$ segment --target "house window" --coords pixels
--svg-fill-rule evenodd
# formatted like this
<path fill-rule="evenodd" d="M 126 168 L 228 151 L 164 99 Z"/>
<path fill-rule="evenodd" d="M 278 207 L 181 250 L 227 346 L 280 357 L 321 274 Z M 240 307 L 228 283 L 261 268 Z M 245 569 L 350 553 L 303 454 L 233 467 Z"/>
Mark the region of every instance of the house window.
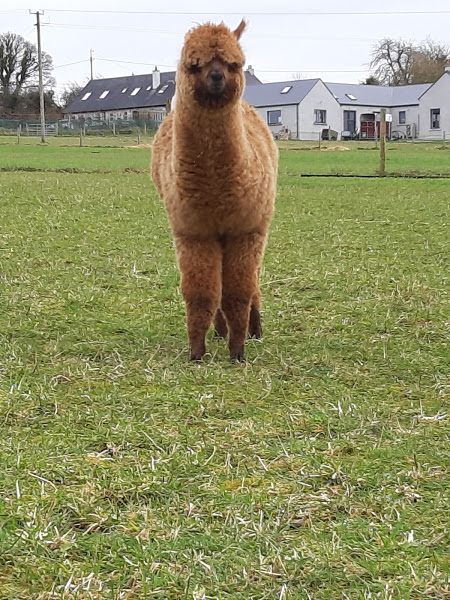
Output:
<path fill-rule="evenodd" d="M 81 99 L 83 101 L 87 100 L 91 95 L 91 92 L 87 92 Z"/>
<path fill-rule="evenodd" d="M 405 124 L 406 122 L 406 111 L 399 111 L 399 124 Z"/>
<path fill-rule="evenodd" d="M 314 112 L 314 119 L 315 117 L 314 123 L 317 124 L 325 124 L 326 122 L 326 110 L 319 109 L 315 109 Z"/>
<path fill-rule="evenodd" d="M 281 110 L 272 110 L 267 112 L 267 117 L 269 126 L 270 125 L 277 125 L 281 123 Z"/>
<path fill-rule="evenodd" d="M 292 88 L 292 86 L 286 86 L 282 89 L 281 93 L 284 94 L 288 93 Z"/>
<path fill-rule="evenodd" d="M 136 87 L 131 93 L 131 94 L 129 95 L 134 96 L 140 91 L 141 87 Z"/>
<path fill-rule="evenodd" d="M 440 109 L 431 109 L 430 112 L 430 123 L 431 129 L 440 129 Z"/>

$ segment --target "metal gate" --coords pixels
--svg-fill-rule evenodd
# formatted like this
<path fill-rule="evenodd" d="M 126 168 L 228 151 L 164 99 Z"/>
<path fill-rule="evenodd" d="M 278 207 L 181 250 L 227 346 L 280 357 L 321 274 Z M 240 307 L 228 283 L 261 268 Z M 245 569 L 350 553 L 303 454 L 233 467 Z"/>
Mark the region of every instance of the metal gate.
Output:
<path fill-rule="evenodd" d="M 26 127 L 26 132 L 28 136 L 33 137 L 41 137 L 42 131 L 41 124 L 37 123 L 33 124 L 28 124 L 27 122 Z M 58 133 L 57 124 L 45 124 L 44 131 L 46 137 L 55 137 Z"/>

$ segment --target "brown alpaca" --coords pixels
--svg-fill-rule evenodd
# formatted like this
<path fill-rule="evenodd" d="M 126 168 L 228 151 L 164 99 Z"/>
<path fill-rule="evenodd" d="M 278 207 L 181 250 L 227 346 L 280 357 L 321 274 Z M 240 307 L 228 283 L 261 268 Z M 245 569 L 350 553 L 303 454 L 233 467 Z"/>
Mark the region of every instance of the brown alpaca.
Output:
<path fill-rule="evenodd" d="M 277 172 L 277 149 L 270 132 L 255 110 L 241 99 L 245 83 L 243 68 L 245 59 L 238 41 L 245 27 L 243 20 L 234 33 L 224 25 L 203 25 L 193 29 L 186 36 L 176 77 L 177 99 L 175 109 L 166 117 L 155 138 L 152 162 L 152 177 L 164 202 L 174 237 L 177 259 L 181 274 L 181 289 L 187 308 L 187 323 L 191 360 L 199 361 L 205 353 L 205 338 L 213 319 L 217 334 L 227 338 L 232 361 L 244 361 L 244 345 L 247 335 L 261 337 L 259 273 L 275 199 Z"/>

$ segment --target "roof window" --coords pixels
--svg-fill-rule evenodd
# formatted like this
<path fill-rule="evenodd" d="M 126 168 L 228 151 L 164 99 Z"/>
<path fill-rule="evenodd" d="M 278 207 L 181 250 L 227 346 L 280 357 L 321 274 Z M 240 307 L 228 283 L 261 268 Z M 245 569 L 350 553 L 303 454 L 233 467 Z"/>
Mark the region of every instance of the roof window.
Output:
<path fill-rule="evenodd" d="M 131 94 L 129 95 L 134 96 L 140 91 L 141 87 L 136 87 L 131 93 Z"/>
<path fill-rule="evenodd" d="M 292 88 L 292 86 L 286 86 L 286 88 L 285 86 L 281 92 L 283 94 L 285 94 L 289 92 Z"/>
<path fill-rule="evenodd" d="M 358 99 L 353 95 L 348 93 L 344 94 L 351 100 L 354 101 Z"/>
<path fill-rule="evenodd" d="M 81 99 L 83 101 L 87 100 L 91 95 L 91 92 L 87 92 Z"/>
<path fill-rule="evenodd" d="M 103 99 L 104 98 L 109 94 L 109 90 L 105 90 L 99 97 L 99 99 Z"/>
<path fill-rule="evenodd" d="M 122 94 L 126 92 L 128 88 L 126 88 L 126 87 L 122 89 L 121 92 Z"/>
<path fill-rule="evenodd" d="M 164 93 L 168 87 L 168 84 L 165 84 L 165 86 L 164 84 L 160 90 L 159 89 L 157 93 L 160 94 Z"/>
<path fill-rule="evenodd" d="M 148 91 L 152 89 L 152 86 L 150 85 L 146 87 L 146 91 Z"/>

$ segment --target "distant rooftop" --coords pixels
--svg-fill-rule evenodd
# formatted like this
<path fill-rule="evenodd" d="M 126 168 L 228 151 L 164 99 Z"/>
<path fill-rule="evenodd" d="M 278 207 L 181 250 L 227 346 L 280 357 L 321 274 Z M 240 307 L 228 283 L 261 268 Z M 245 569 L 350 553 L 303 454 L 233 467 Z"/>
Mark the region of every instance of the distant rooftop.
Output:
<path fill-rule="evenodd" d="M 299 104 L 320 79 L 310 79 L 306 80 L 300 80 L 270 83 L 266 83 L 261 85 L 246 87 L 243 98 L 250 104 L 257 107 L 282 105 L 291 104 Z"/>
<path fill-rule="evenodd" d="M 340 104 L 351 105 L 351 104 L 367 106 L 382 106 L 389 107 L 419 104 L 419 97 L 433 84 L 423 84 L 399 86 L 381 86 L 357 84 L 329 83 L 325 84 Z"/>

